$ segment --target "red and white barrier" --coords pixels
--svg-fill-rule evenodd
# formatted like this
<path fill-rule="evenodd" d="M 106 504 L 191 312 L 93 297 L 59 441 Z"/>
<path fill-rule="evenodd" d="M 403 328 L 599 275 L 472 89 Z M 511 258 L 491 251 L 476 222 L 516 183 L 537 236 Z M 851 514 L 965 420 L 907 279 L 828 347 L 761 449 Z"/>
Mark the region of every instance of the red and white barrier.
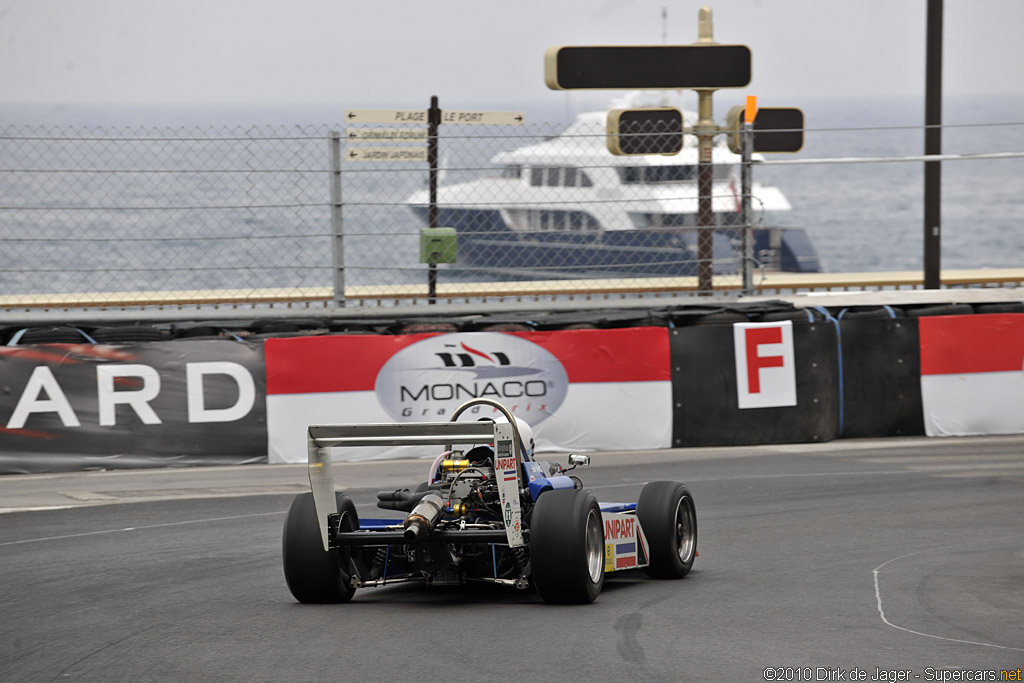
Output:
<path fill-rule="evenodd" d="M 926 317 L 919 320 L 921 359 L 921 390 L 926 435 L 937 436 L 1024 433 L 1024 314 L 990 314 L 986 315 Z"/>
<path fill-rule="evenodd" d="M 265 345 L 266 360 L 269 462 L 306 462 L 305 430 L 309 424 L 447 421 L 456 408 L 471 397 L 494 398 L 533 426 L 538 450 L 646 449 L 667 447 L 671 444 L 672 406 L 669 347 L 666 328 L 646 328 L 536 332 L 476 332 L 388 336 L 356 335 L 268 339 Z M 419 448 L 349 448 L 335 456 L 347 459 L 436 455 Z M 479 407 L 461 419 L 496 417 L 496 411 Z"/>

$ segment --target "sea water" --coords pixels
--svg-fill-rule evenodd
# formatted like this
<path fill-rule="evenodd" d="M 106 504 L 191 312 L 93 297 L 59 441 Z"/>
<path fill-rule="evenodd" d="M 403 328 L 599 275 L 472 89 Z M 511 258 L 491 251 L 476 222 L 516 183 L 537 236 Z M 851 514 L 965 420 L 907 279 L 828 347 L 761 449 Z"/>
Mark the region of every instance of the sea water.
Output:
<path fill-rule="evenodd" d="M 827 271 L 835 272 L 921 270 L 923 262 L 923 162 L 785 166 L 770 164 L 776 159 L 823 159 L 843 157 L 898 157 L 924 154 L 923 97 L 888 98 L 814 98 L 783 104 L 804 109 L 807 129 L 803 151 L 790 155 L 769 155 L 766 164 L 755 167 L 755 181 L 780 187 L 794 208 L 771 217 L 771 223 L 806 227 Z M 947 161 L 942 164 L 942 269 L 1024 267 L 1024 157 L 1015 159 Z M 0 127 L 9 131 L 84 130 L 194 128 L 199 130 L 293 126 L 307 130 L 344 130 L 343 108 L 375 108 L 374 102 L 343 105 L 84 105 L 0 104 Z M 960 96 L 944 99 L 943 153 L 1024 152 L 1024 97 Z M 346 223 L 356 233 L 348 243 L 345 262 L 352 268 L 349 284 L 383 283 L 370 267 L 380 257 L 372 246 L 387 236 L 373 234 L 378 223 L 385 232 L 393 221 L 409 221 L 408 211 L 397 205 L 390 208 L 389 220 Z M 547 121 L 553 134 L 566 126 L 582 104 L 553 97 L 552 101 L 531 104 L 499 103 L 476 106 L 469 102 L 442 103 L 442 107 L 525 111 L 531 125 Z M 123 184 L 106 192 L 112 202 L 133 193 L 156 205 L 183 201 L 155 184 L 130 188 L 113 175 L 108 182 Z M 397 192 L 392 183 L 382 180 L 345 193 L 346 202 L 372 202 L 375 196 Z M 269 242 L 264 254 L 248 254 L 246 264 L 284 258 L 303 259 L 296 246 Z M 161 273 L 140 273 L 130 286 L 138 288 L 178 288 L 172 278 L 160 283 Z M 0 211 L 0 241 L 34 231 L 36 226 L 7 222 Z M 185 262 L 217 246 L 201 242 L 174 244 Z M 71 244 L 63 251 L 57 250 L 50 266 L 55 273 L 75 262 L 77 249 Z M 115 238 L 109 247 L 123 252 L 126 260 L 140 259 L 115 241 L 120 229 L 130 231 L 132 226 L 100 225 L 96 229 Z M 740 103 L 740 95 L 716 94 L 716 119 L 722 119 L 729 105 Z M 328 284 L 323 274 L 273 283 L 287 286 Z M 232 286 L 231 269 L 225 269 L 220 278 L 195 284 L 210 287 Z M 20 290 L 18 277 L 0 277 L 7 292 Z M 190 189 L 192 201 L 204 196 L 201 176 Z M 275 230 L 254 218 L 246 230 Z M 11 160 L 0 159 L 0 183 L 4 181 Z M 93 287 L 72 287 L 81 291 L 111 289 L 98 280 Z M 415 245 L 409 244 L 402 256 L 415 263 Z M 398 192 L 422 187 L 425 174 Z M 388 282 L 406 281 L 404 275 L 389 273 Z M 53 277 L 51 291 L 62 291 L 59 277 Z M 237 254 L 217 255 L 229 265 Z M 197 231 L 221 227 L 196 225 Z"/>

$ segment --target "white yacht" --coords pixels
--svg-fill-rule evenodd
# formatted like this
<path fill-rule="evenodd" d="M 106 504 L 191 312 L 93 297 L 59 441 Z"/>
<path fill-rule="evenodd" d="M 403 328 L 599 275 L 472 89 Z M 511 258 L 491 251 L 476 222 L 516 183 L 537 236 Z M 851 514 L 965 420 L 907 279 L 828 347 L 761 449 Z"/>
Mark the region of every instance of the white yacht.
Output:
<path fill-rule="evenodd" d="M 500 174 L 438 187 L 438 225 L 457 228 L 459 265 L 490 270 L 514 269 L 527 277 L 575 276 L 586 274 L 677 276 L 697 273 L 698 152 L 696 137 L 686 134 L 682 151 L 675 155 L 613 156 L 605 146 L 606 111 L 582 113 L 561 135 L 494 155 L 489 161 L 500 168 Z M 761 267 L 772 270 L 819 272 L 819 259 L 803 228 L 770 227 L 771 215 L 792 209 L 779 188 L 753 183 L 754 254 Z M 740 157 L 730 152 L 721 135 L 713 151 L 714 273 L 736 273 L 740 268 Z M 426 225 L 428 214 L 428 193 L 425 189 L 407 199 L 411 209 Z M 698 115 L 684 110 L 685 126 L 694 126 Z"/>

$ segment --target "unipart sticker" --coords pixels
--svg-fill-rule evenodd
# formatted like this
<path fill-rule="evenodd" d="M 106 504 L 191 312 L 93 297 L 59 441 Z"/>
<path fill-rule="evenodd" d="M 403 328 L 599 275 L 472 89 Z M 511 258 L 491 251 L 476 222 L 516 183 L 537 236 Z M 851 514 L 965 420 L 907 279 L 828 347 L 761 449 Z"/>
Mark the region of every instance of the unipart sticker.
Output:
<path fill-rule="evenodd" d="M 515 466 L 515 458 L 504 458 L 500 457 L 496 459 L 495 467 L 499 470 L 505 471 L 506 470 L 514 470 Z"/>
<path fill-rule="evenodd" d="M 447 419 L 458 406 L 471 398 L 489 398 L 500 402 L 534 426 L 553 414 L 564 401 L 568 390 L 568 377 L 565 369 L 554 355 L 539 345 L 513 335 L 487 332 L 441 335 L 425 339 L 400 350 L 385 363 L 376 377 L 375 393 L 382 407 L 393 419 L 405 422 Z M 486 406 L 474 406 L 466 417 L 497 417 L 497 411 Z"/>
<path fill-rule="evenodd" d="M 604 519 L 605 525 L 605 537 L 606 541 L 623 539 L 631 539 L 635 538 L 635 531 L 636 517 L 617 517 L 615 518 L 607 517 Z"/>

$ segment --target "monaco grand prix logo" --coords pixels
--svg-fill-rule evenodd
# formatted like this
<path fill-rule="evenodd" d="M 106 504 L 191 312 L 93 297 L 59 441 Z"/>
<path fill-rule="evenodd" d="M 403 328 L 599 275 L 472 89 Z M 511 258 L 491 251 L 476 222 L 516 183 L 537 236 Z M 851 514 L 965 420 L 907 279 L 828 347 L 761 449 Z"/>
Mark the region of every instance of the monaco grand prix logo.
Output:
<path fill-rule="evenodd" d="M 488 398 L 501 402 L 516 415 L 535 425 L 554 413 L 564 400 L 568 389 L 567 373 L 558 359 L 544 348 L 514 335 L 488 332 L 441 335 L 422 340 L 399 351 L 384 364 L 376 378 L 375 389 L 378 400 L 389 415 L 399 421 L 446 421 L 458 406 L 471 398 Z M 487 407 L 475 406 L 466 417 L 497 417 L 496 413 Z"/>

